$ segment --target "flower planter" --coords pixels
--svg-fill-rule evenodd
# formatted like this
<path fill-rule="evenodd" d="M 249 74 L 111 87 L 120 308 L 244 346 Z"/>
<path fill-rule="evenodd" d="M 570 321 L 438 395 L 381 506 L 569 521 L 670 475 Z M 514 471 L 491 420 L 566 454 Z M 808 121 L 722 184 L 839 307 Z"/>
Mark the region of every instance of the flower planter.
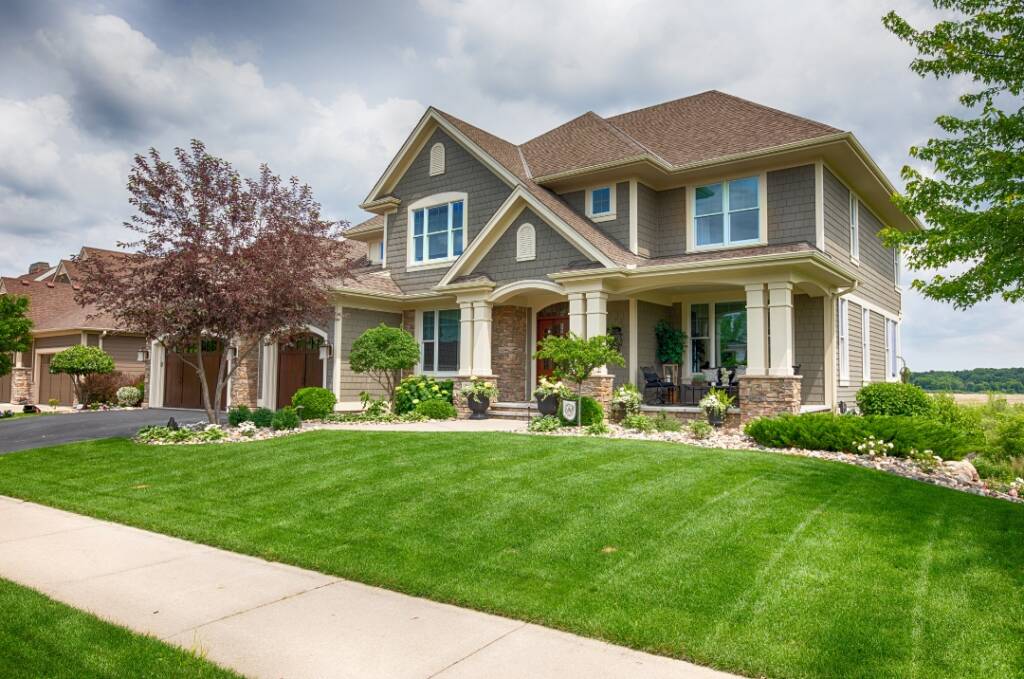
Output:
<path fill-rule="evenodd" d="M 557 394 L 550 394 L 543 397 L 538 396 L 536 399 L 539 413 L 543 416 L 552 416 L 557 414 L 558 410 L 559 398 Z"/>
<path fill-rule="evenodd" d="M 724 424 L 725 416 L 724 412 L 712 409 L 706 409 L 706 415 L 710 424 L 715 427 L 720 427 Z"/>
<path fill-rule="evenodd" d="M 487 419 L 487 411 L 490 405 L 490 398 L 481 396 L 471 395 L 467 397 L 467 404 L 472 412 L 469 419 L 476 420 Z"/>

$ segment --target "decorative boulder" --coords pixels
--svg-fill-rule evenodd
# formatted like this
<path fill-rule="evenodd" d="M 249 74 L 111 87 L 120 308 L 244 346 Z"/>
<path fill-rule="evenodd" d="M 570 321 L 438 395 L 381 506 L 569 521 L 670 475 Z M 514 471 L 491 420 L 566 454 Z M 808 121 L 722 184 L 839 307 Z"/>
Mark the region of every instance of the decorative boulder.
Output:
<path fill-rule="evenodd" d="M 981 481 L 979 475 L 973 464 L 967 460 L 962 460 L 958 461 L 946 461 L 942 463 L 942 468 L 948 475 L 957 480 L 967 483 L 977 483 Z"/>

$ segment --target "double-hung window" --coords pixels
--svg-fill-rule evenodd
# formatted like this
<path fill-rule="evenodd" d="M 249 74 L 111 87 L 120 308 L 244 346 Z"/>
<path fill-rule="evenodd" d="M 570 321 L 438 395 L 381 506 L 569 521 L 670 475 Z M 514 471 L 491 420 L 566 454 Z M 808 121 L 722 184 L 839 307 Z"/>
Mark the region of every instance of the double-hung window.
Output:
<path fill-rule="evenodd" d="M 603 221 L 614 219 L 616 215 L 616 201 L 614 193 L 615 189 L 614 185 L 611 185 L 589 189 L 586 193 L 586 213 L 588 217 L 597 221 Z"/>
<path fill-rule="evenodd" d="M 694 244 L 697 248 L 750 243 L 757 243 L 760 239 L 759 178 L 755 176 L 696 187 L 694 193 Z"/>
<path fill-rule="evenodd" d="M 840 298 L 837 305 L 838 323 L 838 340 L 839 378 L 841 382 L 848 382 L 849 378 L 849 327 L 848 300 Z"/>
<path fill-rule="evenodd" d="M 851 190 L 850 195 L 849 211 L 850 219 L 850 255 L 853 260 L 859 260 L 859 201 L 856 195 Z"/>
<path fill-rule="evenodd" d="M 464 239 L 464 201 L 458 201 L 416 209 L 412 214 L 413 223 L 412 234 L 412 258 L 414 263 L 423 263 L 453 259 L 462 254 Z"/>
<path fill-rule="evenodd" d="M 421 350 L 421 359 L 422 371 L 426 373 L 445 373 L 458 371 L 459 367 L 460 309 L 424 311 L 422 315 Z"/>
<path fill-rule="evenodd" d="M 695 374 L 711 366 L 712 360 L 710 353 L 710 329 L 709 304 L 694 304 L 690 306 L 691 364 L 691 374 Z"/>

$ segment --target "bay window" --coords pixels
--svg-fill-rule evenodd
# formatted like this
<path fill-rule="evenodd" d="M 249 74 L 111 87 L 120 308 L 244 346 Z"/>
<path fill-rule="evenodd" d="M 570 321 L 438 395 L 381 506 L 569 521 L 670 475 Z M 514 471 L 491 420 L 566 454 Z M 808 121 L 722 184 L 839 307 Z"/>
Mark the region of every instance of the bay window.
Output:
<path fill-rule="evenodd" d="M 422 312 L 421 353 L 422 373 L 440 373 L 457 372 L 459 368 L 460 310 L 431 310 Z"/>
<path fill-rule="evenodd" d="M 423 263 L 453 259 L 462 254 L 464 243 L 464 200 L 457 200 L 450 202 L 411 210 L 411 258 L 413 263 Z"/>
<path fill-rule="evenodd" d="M 755 176 L 696 187 L 694 191 L 694 214 L 693 235 L 695 248 L 753 243 L 760 241 L 760 179 Z"/>

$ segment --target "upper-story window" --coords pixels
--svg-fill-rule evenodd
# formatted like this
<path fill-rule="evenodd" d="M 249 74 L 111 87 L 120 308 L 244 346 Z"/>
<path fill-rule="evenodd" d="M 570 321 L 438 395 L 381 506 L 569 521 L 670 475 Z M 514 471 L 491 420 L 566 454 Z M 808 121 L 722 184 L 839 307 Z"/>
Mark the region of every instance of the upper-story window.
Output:
<path fill-rule="evenodd" d="M 442 262 L 454 259 L 462 254 L 464 245 L 466 197 L 464 193 L 448 193 L 422 199 L 410 205 L 409 212 L 410 229 L 409 248 L 409 259 L 411 264 L 428 264 L 434 262 Z"/>
<path fill-rule="evenodd" d="M 694 193 L 694 246 L 701 247 L 732 245 L 758 242 L 760 238 L 760 195 L 759 178 L 755 176 L 696 187 Z"/>
<path fill-rule="evenodd" d="M 614 185 L 610 185 L 589 189 L 586 193 L 586 213 L 588 217 L 595 221 L 602 221 L 614 219 L 616 215 L 616 198 Z"/>
<path fill-rule="evenodd" d="M 383 260 L 383 254 L 384 250 L 383 245 L 383 239 L 379 241 L 373 241 L 368 244 L 368 259 L 371 264 L 381 264 Z"/>
<path fill-rule="evenodd" d="M 430 150 L 429 167 L 429 176 L 442 175 L 445 171 L 445 148 L 443 144 L 439 142 L 433 145 Z"/>
<path fill-rule="evenodd" d="M 853 260 L 859 260 L 859 201 L 856 195 L 851 191 L 850 194 L 850 204 L 849 208 L 850 222 L 850 255 Z"/>

